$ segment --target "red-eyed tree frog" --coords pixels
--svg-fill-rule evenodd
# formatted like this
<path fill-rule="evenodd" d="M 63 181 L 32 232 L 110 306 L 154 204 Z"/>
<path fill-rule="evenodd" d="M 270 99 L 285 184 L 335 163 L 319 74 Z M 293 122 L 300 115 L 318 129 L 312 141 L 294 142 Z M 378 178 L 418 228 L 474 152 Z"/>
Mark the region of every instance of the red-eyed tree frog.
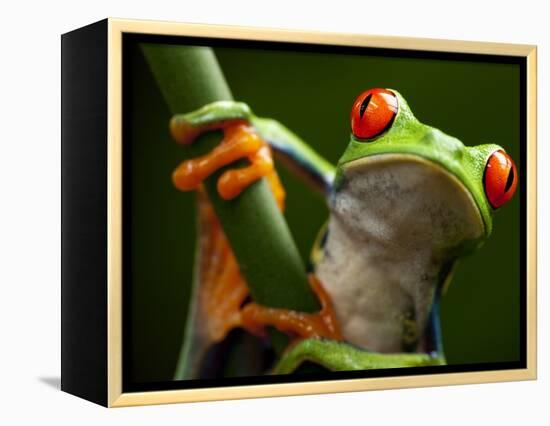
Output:
<path fill-rule="evenodd" d="M 201 248 L 203 256 L 201 288 L 196 293 L 194 329 L 190 331 L 203 349 L 220 340 L 235 326 L 260 335 L 266 325 L 273 326 L 295 338 L 274 369 L 274 373 L 288 373 L 296 370 L 304 361 L 311 361 L 331 370 L 351 370 L 445 364 L 439 321 L 439 301 L 458 259 L 481 246 L 492 230 L 492 214 L 513 197 L 518 181 L 517 169 L 511 157 L 499 145 L 489 144 L 467 147 L 461 141 L 417 120 L 403 97 L 396 90 L 370 89 L 357 96 L 351 111 L 351 134 L 348 146 L 335 167 L 320 156 L 297 136 L 275 120 L 256 117 L 245 103 L 230 101 L 215 102 L 188 114 L 174 116 L 170 125 L 173 137 L 182 144 L 190 144 L 204 131 L 223 129 L 224 140 L 206 156 L 185 161 L 173 172 L 173 182 L 180 191 L 200 190 L 201 182 L 216 170 L 245 157 L 251 165 L 224 172 L 218 180 L 218 193 L 227 201 L 237 196 L 256 180 L 267 177 L 281 210 L 284 204 L 284 192 L 273 166 L 272 151 L 326 196 L 330 215 L 313 248 L 311 283 L 321 302 L 322 310 L 316 315 L 270 308 L 247 301 L 248 292 L 235 259 L 204 193 L 198 198 L 201 217 Z"/>

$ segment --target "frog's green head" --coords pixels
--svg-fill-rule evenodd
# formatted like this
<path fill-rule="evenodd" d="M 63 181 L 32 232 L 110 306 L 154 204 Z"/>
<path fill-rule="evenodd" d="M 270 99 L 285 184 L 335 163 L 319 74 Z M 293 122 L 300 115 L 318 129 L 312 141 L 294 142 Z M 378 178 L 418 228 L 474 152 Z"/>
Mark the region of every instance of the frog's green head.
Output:
<path fill-rule="evenodd" d="M 352 108 L 351 119 L 352 134 L 350 142 L 338 165 L 336 181 L 336 194 L 352 176 L 362 172 L 367 180 L 373 178 L 365 172 L 383 163 L 415 165 L 418 170 L 421 163 L 426 170 L 421 173 L 423 177 L 414 183 L 415 175 L 410 172 L 397 172 L 395 168 L 386 167 L 384 172 L 393 179 L 386 179 L 384 184 L 378 184 L 380 193 L 383 185 L 399 187 L 395 194 L 402 194 L 406 191 L 424 190 L 424 206 L 450 202 L 439 197 L 430 202 L 432 180 L 445 181 L 453 195 L 453 199 L 462 198 L 461 202 L 455 202 L 448 214 L 461 209 L 470 209 L 477 224 L 478 234 L 474 240 L 482 241 L 491 233 L 493 212 L 512 198 L 517 185 L 517 172 L 513 161 L 499 145 L 489 144 L 468 147 L 456 138 L 447 135 L 439 130 L 421 123 L 415 118 L 404 98 L 396 90 L 372 89 L 361 94 L 356 100 Z M 400 195 L 394 195 L 391 201 L 396 209 L 406 207 L 398 204 Z M 446 194 L 445 186 L 438 184 L 438 194 Z M 409 180 L 408 185 L 398 183 L 400 178 Z M 419 185 L 429 185 L 430 189 L 419 188 Z M 429 213 L 435 216 L 435 210 Z"/>

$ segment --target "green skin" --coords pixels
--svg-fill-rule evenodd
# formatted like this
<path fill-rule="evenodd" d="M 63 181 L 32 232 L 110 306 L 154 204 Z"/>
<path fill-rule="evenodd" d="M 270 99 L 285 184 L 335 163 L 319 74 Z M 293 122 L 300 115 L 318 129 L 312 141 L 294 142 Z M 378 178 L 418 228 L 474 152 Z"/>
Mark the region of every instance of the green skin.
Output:
<path fill-rule="evenodd" d="M 263 139 L 273 147 L 280 160 L 304 178 L 317 190 L 326 196 L 330 207 L 334 206 L 352 179 L 361 179 L 362 174 L 350 173 L 353 164 L 368 157 L 395 154 L 387 158 L 415 157 L 432 163 L 453 177 L 467 194 L 477 212 L 479 232 L 475 238 L 466 238 L 458 245 L 454 245 L 445 259 L 444 273 L 440 273 L 429 296 L 417 309 L 427 313 L 426 320 L 421 323 L 422 331 L 414 348 L 390 353 L 372 351 L 359 345 L 322 339 L 306 339 L 286 351 L 274 369 L 275 374 L 294 372 L 304 361 L 311 361 L 335 371 L 407 367 L 445 364 L 439 321 L 439 297 L 449 281 L 457 259 L 466 253 L 477 249 L 491 233 L 493 210 L 484 194 L 483 175 L 489 157 L 497 150 L 503 150 L 499 145 L 489 144 L 467 147 L 460 141 L 434 128 L 421 123 L 415 118 L 404 98 L 397 92 L 392 90 L 398 99 L 399 110 L 391 127 L 376 138 L 367 141 L 358 139 L 352 134 L 348 145 L 336 167 L 321 157 L 299 138 L 275 120 L 256 117 L 247 105 L 239 102 L 227 101 L 213 103 L 189 114 L 175 116 L 173 120 L 179 125 L 191 128 L 190 139 L 202 132 L 220 126 L 225 122 L 238 119 L 250 122 Z M 314 263 L 323 254 L 324 246 L 317 242 L 313 252 Z M 345 223 L 347 218 L 339 218 Z"/>

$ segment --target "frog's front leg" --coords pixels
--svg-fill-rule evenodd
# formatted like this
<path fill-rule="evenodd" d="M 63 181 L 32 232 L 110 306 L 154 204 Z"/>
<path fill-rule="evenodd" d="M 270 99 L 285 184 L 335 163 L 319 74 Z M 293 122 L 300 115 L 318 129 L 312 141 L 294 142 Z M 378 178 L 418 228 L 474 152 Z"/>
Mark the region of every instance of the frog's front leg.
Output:
<path fill-rule="evenodd" d="M 176 187 L 183 191 L 196 190 L 205 179 L 219 169 L 240 159 L 247 158 L 251 164 L 246 167 L 227 170 L 218 178 L 217 187 L 220 197 L 226 200 L 232 199 L 239 195 L 244 189 L 257 180 L 265 176 L 269 176 L 273 171 L 273 163 L 269 146 L 260 138 L 249 124 L 241 120 L 236 120 L 223 123 L 222 129 L 224 133 L 223 141 L 209 153 L 200 157 L 184 161 L 173 173 L 173 181 Z M 180 128 L 175 133 L 181 135 Z"/>
<path fill-rule="evenodd" d="M 326 196 L 330 195 L 335 174 L 335 168 L 331 163 L 324 159 L 295 134 L 276 120 L 256 117 L 245 103 L 232 101 L 218 101 L 206 105 L 199 109 L 190 113 L 177 115 L 172 118 L 170 125 L 171 132 L 175 140 L 182 144 L 190 144 L 202 133 L 211 130 L 231 128 L 233 124 L 250 124 L 259 138 L 267 143 L 275 152 L 283 164 L 300 177 L 313 188 Z M 278 188 L 276 174 L 269 172 L 266 176 L 272 185 Z M 278 201 L 283 195 L 275 193 Z M 207 167 L 204 172 L 208 171 Z"/>
<path fill-rule="evenodd" d="M 409 353 L 384 354 L 362 350 L 346 343 L 329 340 L 312 338 L 304 340 L 289 348 L 275 367 L 273 374 L 286 374 L 294 372 L 301 364 L 307 361 L 313 362 L 333 371 L 344 371 L 378 369 L 397 368 L 421 366 L 444 365 L 445 361 L 443 357 L 437 354 Z"/>
<path fill-rule="evenodd" d="M 305 338 L 316 337 L 328 338 L 339 341 L 343 339 L 339 324 L 336 317 L 330 297 L 314 274 L 308 276 L 313 291 L 316 294 L 321 305 L 321 311 L 314 313 L 307 313 L 284 309 L 273 308 L 259 305 L 253 302 L 245 305 L 241 313 L 242 326 L 250 332 L 257 335 L 263 336 L 265 326 L 272 326 L 296 339 L 300 340 Z"/>

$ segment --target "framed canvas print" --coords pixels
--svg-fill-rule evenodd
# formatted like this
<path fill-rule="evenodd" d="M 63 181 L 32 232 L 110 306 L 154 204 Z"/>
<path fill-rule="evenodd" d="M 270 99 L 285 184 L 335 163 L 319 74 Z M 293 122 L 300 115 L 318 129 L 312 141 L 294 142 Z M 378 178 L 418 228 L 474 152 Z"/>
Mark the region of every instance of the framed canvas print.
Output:
<path fill-rule="evenodd" d="M 536 54 L 535 46 L 304 32 L 108 19 L 62 35 L 62 389 L 102 405 L 115 406 L 532 379 L 536 377 Z"/>

